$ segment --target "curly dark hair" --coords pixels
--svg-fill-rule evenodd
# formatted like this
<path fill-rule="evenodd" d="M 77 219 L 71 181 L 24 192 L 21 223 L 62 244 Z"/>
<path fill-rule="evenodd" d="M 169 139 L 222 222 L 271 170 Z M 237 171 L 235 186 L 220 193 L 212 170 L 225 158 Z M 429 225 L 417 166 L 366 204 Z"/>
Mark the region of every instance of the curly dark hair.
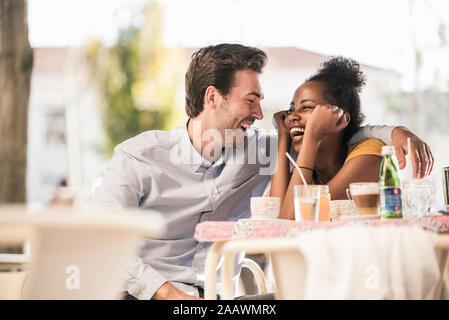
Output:
<path fill-rule="evenodd" d="M 260 74 L 267 60 L 267 56 L 265 52 L 257 48 L 236 44 L 220 44 L 218 45 L 201 48 L 192 55 L 192 59 L 185 76 L 186 102 L 186 111 L 189 118 L 194 118 L 200 114 L 203 110 L 203 103 L 205 92 L 208 86 L 213 86 L 217 88 L 223 96 L 228 94 L 233 85 L 235 73 L 241 70 L 252 70 Z"/>
<path fill-rule="evenodd" d="M 352 59 L 339 56 L 332 57 L 321 65 L 316 74 L 307 79 L 306 82 L 315 81 L 321 82 L 326 84 L 326 91 L 325 95 L 328 100 L 350 114 L 351 119 L 344 131 L 343 138 L 344 143 L 347 143 L 355 132 L 359 129 L 365 117 L 361 112 L 361 104 L 359 94 L 366 82 L 366 77 L 360 69 L 359 63 Z"/>

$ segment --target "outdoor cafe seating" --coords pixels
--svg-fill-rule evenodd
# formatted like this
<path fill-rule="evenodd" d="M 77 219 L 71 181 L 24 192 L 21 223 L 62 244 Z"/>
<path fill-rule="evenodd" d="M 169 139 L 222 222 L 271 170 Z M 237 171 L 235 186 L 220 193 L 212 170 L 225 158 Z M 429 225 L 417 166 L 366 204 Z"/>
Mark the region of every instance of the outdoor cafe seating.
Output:
<path fill-rule="evenodd" d="M 31 214 L 22 206 L 12 207 L 0 207 L 0 245 L 19 246 L 26 247 L 20 254 L 0 254 L 0 299 L 38 299 L 73 300 L 98 299 L 103 300 L 120 299 L 124 291 L 122 287 L 127 264 L 131 262 L 140 247 L 140 238 L 160 236 L 164 231 L 165 223 L 161 216 L 155 215 L 148 216 L 134 210 L 102 212 L 94 211 L 82 211 L 65 207 L 50 209 Z M 2 264 L 9 267 L 1 268 Z"/>
<path fill-rule="evenodd" d="M 205 274 L 205 299 L 217 299 L 217 266 L 221 265 L 221 299 L 233 299 L 235 295 L 234 256 L 243 251 L 248 254 L 265 254 L 268 258 L 267 268 L 263 270 L 251 259 L 245 258 L 242 266 L 252 271 L 258 294 L 273 292 L 276 299 L 449 299 L 448 287 L 449 216 L 445 215 L 420 216 L 410 216 L 400 219 L 345 219 L 329 222 L 250 218 L 233 221 L 205 221 L 197 225 L 195 235 L 196 241 L 214 243 L 207 254 Z M 0 255 L 0 287 L 0 299 L 120 299 L 123 292 L 122 283 L 126 266 L 136 254 L 142 237 L 155 237 L 163 235 L 165 223 L 161 216 L 154 215 L 148 216 L 134 210 L 103 212 L 83 211 L 79 209 L 55 208 L 31 214 L 22 206 L 6 206 L 0 208 L 0 245 L 24 245 L 21 254 Z"/>

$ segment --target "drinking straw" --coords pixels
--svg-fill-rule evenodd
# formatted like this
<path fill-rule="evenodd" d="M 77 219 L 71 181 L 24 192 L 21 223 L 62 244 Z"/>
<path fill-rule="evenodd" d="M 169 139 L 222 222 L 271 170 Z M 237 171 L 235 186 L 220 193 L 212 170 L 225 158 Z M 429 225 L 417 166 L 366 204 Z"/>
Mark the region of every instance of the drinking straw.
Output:
<path fill-rule="evenodd" d="M 307 183 L 300 169 L 296 163 L 292 158 L 288 152 L 285 153 L 287 157 L 296 168 L 299 173 L 304 185 L 307 185 Z"/>
<path fill-rule="evenodd" d="M 406 172 L 407 174 L 407 180 L 411 180 L 413 177 L 413 170 L 411 160 L 411 144 L 410 137 L 408 137 L 407 140 L 407 145 L 408 149 L 407 150 L 406 163 L 406 167 L 408 167 Z"/>

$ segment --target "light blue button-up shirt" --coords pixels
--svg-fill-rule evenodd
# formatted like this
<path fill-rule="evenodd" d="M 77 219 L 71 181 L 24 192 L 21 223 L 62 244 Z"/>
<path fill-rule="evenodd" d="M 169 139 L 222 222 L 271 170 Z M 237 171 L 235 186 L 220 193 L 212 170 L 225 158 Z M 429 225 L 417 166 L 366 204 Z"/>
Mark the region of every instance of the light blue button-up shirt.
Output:
<path fill-rule="evenodd" d="M 102 185 L 96 189 L 91 204 L 97 208 L 117 208 L 136 207 L 144 209 L 148 214 L 157 213 L 162 214 L 167 222 L 166 234 L 161 239 L 146 239 L 138 257 L 129 270 L 129 277 L 124 288 L 131 294 L 142 299 L 150 299 L 161 285 L 168 281 L 186 293 L 198 295 L 197 287 L 204 287 L 204 274 L 206 253 L 211 244 L 199 243 L 194 239 L 195 228 L 198 223 L 204 221 L 236 220 L 250 217 L 250 198 L 263 195 L 274 169 L 277 149 L 277 136 L 263 135 L 248 132 L 247 147 L 238 150 L 226 148 L 220 158 L 214 163 L 205 160 L 192 145 L 185 124 L 170 131 L 147 131 L 118 145 L 115 149 L 112 159 L 105 171 Z M 391 127 L 382 128 L 366 127 L 358 139 L 381 137 L 391 143 Z M 242 255 L 236 259 L 234 282 L 239 274 Z M 217 283 L 217 293 L 221 292 L 221 285 Z"/>
<path fill-rule="evenodd" d="M 185 125 L 169 131 L 148 131 L 122 143 L 115 148 L 113 157 L 106 169 L 102 185 L 96 189 L 93 199 L 94 207 L 111 208 L 138 207 L 146 210 L 148 214 L 155 212 L 163 215 L 168 223 L 164 237 L 160 239 L 147 239 L 134 266 L 130 270 L 131 277 L 127 282 L 127 289 L 130 294 L 143 299 L 150 299 L 158 288 L 168 280 L 183 291 L 198 295 L 196 287 L 204 287 L 204 273 L 206 253 L 211 244 L 198 243 L 193 237 L 196 225 L 203 221 L 236 220 L 250 217 L 249 205 L 250 197 L 262 195 L 271 177 L 270 172 L 265 169 L 265 174 L 260 174 L 261 164 L 253 158 L 256 152 L 263 153 L 267 151 L 270 139 L 275 146 L 273 154 L 275 163 L 277 137 L 268 135 L 260 136 L 256 133 L 248 134 L 248 146 L 243 150 L 227 149 L 215 163 L 205 160 L 192 145 Z M 237 275 L 240 271 L 238 265 L 235 269 Z"/>

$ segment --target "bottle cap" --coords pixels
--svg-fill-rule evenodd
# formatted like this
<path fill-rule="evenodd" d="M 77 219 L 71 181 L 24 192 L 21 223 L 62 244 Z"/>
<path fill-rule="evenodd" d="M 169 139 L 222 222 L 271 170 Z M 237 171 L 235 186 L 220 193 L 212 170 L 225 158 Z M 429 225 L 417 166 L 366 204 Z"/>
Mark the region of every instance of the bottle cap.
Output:
<path fill-rule="evenodd" d="M 388 145 L 387 146 L 383 146 L 382 149 L 382 155 L 393 154 L 395 154 L 395 151 L 394 146 Z"/>

